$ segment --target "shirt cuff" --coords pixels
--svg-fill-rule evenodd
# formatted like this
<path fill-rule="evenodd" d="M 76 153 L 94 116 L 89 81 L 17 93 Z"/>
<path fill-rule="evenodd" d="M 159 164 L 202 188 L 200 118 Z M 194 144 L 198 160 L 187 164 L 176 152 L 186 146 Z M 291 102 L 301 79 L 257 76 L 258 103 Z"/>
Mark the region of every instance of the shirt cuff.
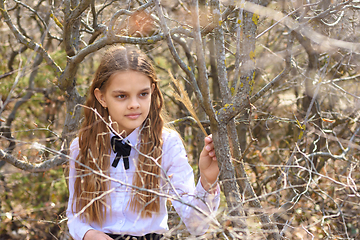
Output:
<path fill-rule="evenodd" d="M 218 183 L 216 183 L 216 187 L 214 192 L 210 193 L 204 189 L 201 183 L 200 178 L 202 177 L 200 177 L 197 185 L 195 191 L 195 195 L 200 198 L 203 199 L 207 202 L 218 203 L 220 200 L 220 187 Z M 212 206 L 215 206 L 219 204 L 217 204 L 212 204 Z M 216 210 L 214 209 L 213 209 L 211 210 Z"/>
<path fill-rule="evenodd" d="M 90 230 L 91 230 L 95 229 L 89 226 L 84 226 L 79 232 L 79 234 L 81 238 L 81 240 L 84 239 L 85 234 Z"/>
<path fill-rule="evenodd" d="M 69 223 L 68 222 L 69 228 L 70 233 L 74 239 L 75 240 L 83 240 L 84 237 L 86 233 L 90 230 L 94 229 L 94 228 L 87 224 L 83 223 L 77 224 L 79 223 L 75 223 L 74 222 L 72 226 L 71 224 L 73 223 Z"/>

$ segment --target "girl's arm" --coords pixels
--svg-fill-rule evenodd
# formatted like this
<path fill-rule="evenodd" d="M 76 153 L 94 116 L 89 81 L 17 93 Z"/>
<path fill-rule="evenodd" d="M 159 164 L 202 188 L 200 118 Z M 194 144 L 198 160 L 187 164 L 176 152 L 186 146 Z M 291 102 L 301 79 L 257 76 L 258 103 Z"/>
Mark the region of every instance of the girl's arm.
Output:
<path fill-rule="evenodd" d="M 209 227 L 209 223 L 214 222 L 214 215 L 218 208 L 220 201 L 220 188 L 216 183 L 214 189 L 210 189 L 211 185 L 216 182 L 218 172 L 217 167 L 214 167 L 214 163 L 217 164 L 217 160 L 213 160 L 213 146 L 211 138 L 206 140 L 206 145 L 201 158 L 202 158 L 201 175 L 200 180 L 196 186 L 194 182 L 194 175 L 192 167 L 189 165 L 187 155 L 182 141 L 180 137 L 177 133 L 171 132 L 168 137 L 164 139 L 163 152 L 164 150 L 163 163 L 167 173 L 170 178 L 173 188 L 170 188 L 170 194 L 176 198 L 172 202 L 175 209 L 187 227 L 190 233 L 194 235 L 200 235 L 205 233 Z M 181 197 L 181 199 L 177 199 L 177 195 Z M 206 149 L 209 144 L 210 150 Z M 211 190 L 212 194 L 208 191 Z"/>
<path fill-rule="evenodd" d="M 203 187 L 203 188 L 211 193 L 214 193 L 216 189 L 216 183 L 218 178 L 219 172 L 218 163 L 215 154 L 214 146 L 212 138 L 212 135 L 210 135 L 205 138 L 205 145 L 200 155 L 199 164 L 200 174 L 201 178 L 200 180 Z"/>

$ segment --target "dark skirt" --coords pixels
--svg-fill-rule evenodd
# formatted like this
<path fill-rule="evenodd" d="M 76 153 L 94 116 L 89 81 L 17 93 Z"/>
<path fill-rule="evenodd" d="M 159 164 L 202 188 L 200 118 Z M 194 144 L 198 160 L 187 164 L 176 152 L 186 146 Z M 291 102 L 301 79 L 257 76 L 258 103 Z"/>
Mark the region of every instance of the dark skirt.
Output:
<path fill-rule="evenodd" d="M 154 233 L 150 233 L 145 235 L 146 236 L 140 236 L 122 235 L 112 234 L 106 233 L 107 235 L 116 240 L 160 240 L 163 235 Z"/>

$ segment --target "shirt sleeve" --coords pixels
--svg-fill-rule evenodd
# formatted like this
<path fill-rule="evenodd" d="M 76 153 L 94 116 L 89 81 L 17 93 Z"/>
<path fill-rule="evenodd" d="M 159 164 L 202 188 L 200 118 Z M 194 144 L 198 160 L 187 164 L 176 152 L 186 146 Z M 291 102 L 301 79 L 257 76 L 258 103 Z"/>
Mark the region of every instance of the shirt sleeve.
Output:
<path fill-rule="evenodd" d="M 168 163 L 166 169 L 167 174 L 170 179 L 170 190 L 169 194 L 173 196 L 172 203 L 175 209 L 185 224 L 189 232 L 194 235 L 201 235 L 205 233 L 209 227 L 209 223 L 215 221 L 215 215 L 220 203 L 220 189 L 218 183 L 217 185 L 215 193 L 213 194 L 208 193 L 201 185 L 200 178 L 195 188 L 193 168 L 189 164 L 184 146 L 180 137 L 177 133 L 172 132 L 164 144 L 163 151 L 164 149 L 163 160 Z"/>
<path fill-rule="evenodd" d="M 82 240 L 85 234 L 88 230 L 93 229 L 84 219 L 80 218 L 80 216 L 76 216 L 75 206 L 74 201 L 75 201 L 74 196 L 74 185 L 76 177 L 75 161 L 79 153 L 79 151 L 78 138 L 75 138 L 70 147 L 69 171 L 69 198 L 68 205 L 66 213 L 68 218 L 68 225 L 69 231 L 74 240 Z"/>

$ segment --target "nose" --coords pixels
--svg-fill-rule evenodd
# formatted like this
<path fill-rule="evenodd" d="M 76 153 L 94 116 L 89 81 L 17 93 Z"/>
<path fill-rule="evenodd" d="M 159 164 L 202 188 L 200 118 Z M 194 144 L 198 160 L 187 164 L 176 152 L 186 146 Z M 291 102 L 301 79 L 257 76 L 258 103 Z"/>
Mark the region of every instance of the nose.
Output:
<path fill-rule="evenodd" d="M 132 97 L 134 98 L 131 98 L 128 106 L 129 109 L 136 109 L 140 107 L 140 104 L 137 98 L 136 97 Z"/>

